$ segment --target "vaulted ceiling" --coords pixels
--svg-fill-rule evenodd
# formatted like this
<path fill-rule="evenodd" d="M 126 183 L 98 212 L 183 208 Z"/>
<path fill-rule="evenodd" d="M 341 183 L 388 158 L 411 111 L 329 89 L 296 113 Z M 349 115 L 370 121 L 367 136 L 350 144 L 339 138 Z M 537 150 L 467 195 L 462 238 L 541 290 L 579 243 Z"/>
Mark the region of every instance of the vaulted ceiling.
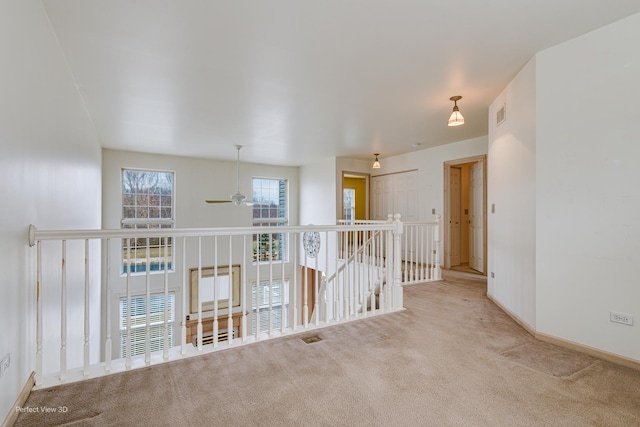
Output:
<path fill-rule="evenodd" d="M 388 156 L 485 135 L 487 131 L 487 107 L 527 61 L 539 51 L 640 11 L 639 0 L 455 0 L 241 0 L 43 0 L 44 7 L 104 148 L 234 160 L 236 143 L 243 145 L 243 161 L 285 165 L 303 165 L 318 157 L 337 156 L 372 159 L 375 152 Z M 456 128 L 445 124 L 453 106 L 450 96 L 462 95 L 459 105 L 467 123 Z"/>

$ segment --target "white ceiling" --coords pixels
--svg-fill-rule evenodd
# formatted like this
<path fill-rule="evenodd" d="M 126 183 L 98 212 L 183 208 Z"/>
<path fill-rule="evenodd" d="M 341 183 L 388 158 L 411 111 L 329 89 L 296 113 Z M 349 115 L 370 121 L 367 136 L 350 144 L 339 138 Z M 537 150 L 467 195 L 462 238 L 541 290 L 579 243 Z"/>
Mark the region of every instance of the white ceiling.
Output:
<path fill-rule="evenodd" d="M 242 161 L 299 166 L 319 157 L 344 156 L 372 160 L 376 151 L 384 157 L 479 136 L 487 135 L 487 107 L 534 53 L 640 11 L 639 0 L 303 0 L 42 0 L 104 148 L 235 160 L 235 144 L 243 144 Z M 449 96 L 462 95 L 459 105 L 467 123 L 452 129 L 445 124 L 453 106 Z"/>

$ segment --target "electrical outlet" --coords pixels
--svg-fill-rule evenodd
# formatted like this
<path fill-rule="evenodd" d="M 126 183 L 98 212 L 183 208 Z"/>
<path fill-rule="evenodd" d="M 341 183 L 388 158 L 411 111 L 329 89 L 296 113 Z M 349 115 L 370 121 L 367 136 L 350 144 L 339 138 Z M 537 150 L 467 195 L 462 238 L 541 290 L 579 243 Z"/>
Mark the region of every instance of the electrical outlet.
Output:
<path fill-rule="evenodd" d="M 0 377 L 4 376 L 5 372 L 6 373 L 10 366 L 10 353 L 8 353 L 0 362 Z"/>
<path fill-rule="evenodd" d="M 610 321 L 627 325 L 633 325 L 633 318 L 631 315 L 614 312 L 610 312 Z"/>
<path fill-rule="evenodd" d="M 493 278 L 495 277 L 494 272 L 491 272 L 490 274 L 492 279 Z"/>

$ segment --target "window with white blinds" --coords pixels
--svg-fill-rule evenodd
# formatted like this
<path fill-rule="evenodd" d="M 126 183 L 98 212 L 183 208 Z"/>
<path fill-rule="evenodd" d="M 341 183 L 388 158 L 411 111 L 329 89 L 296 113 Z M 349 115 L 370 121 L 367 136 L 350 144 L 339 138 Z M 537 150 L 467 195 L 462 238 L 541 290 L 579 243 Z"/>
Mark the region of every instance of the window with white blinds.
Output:
<path fill-rule="evenodd" d="M 285 281 L 262 282 L 258 284 L 254 283 L 252 287 L 251 301 L 252 309 L 251 316 L 252 334 L 256 334 L 256 329 L 259 315 L 260 333 L 264 333 L 269 331 L 269 321 L 271 316 L 272 322 L 271 326 L 272 330 L 278 330 L 282 327 L 288 327 L 289 323 L 288 315 L 289 295 L 289 284 L 286 279 Z"/>
<path fill-rule="evenodd" d="M 286 226 L 288 222 L 288 199 L 287 180 L 283 179 L 253 178 L 252 191 L 253 203 L 253 226 Z M 288 239 L 287 235 L 283 233 L 262 233 L 253 235 L 253 262 L 288 262 L 288 251 L 287 247 Z"/>
<path fill-rule="evenodd" d="M 130 334 L 131 356 L 145 353 L 146 345 L 145 345 L 147 329 L 147 299 L 145 295 L 140 296 L 135 296 L 130 299 L 130 310 L 128 310 L 126 297 L 120 300 L 120 319 L 119 323 L 120 331 L 120 357 L 123 358 L 127 356 L 127 323 L 128 313 L 131 312 L 130 321 Z M 150 352 L 164 349 L 165 296 L 164 294 L 154 294 L 150 296 L 149 313 L 149 322 Z M 168 346 L 172 347 L 174 343 L 175 301 L 175 297 L 174 293 L 168 293 L 167 305 Z"/>

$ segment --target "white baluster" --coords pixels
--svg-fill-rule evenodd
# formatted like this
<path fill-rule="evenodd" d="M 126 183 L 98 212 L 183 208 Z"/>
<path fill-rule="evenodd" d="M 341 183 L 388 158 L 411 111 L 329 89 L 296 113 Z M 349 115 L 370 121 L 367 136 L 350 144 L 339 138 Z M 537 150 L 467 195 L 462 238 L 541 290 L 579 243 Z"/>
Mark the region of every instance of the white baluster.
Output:
<path fill-rule="evenodd" d="M 213 307 L 214 305 L 213 323 L 212 327 L 213 331 L 213 347 L 216 348 L 218 347 L 219 322 L 218 320 L 219 306 L 218 301 L 219 297 L 218 292 L 218 236 L 214 236 L 214 296 Z M 227 273 L 229 273 L 229 278 L 231 278 L 231 270 Z M 229 309 L 232 307 L 229 304 Z"/>
<path fill-rule="evenodd" d="M 339 282 L 339 276 L 338 269 L 340 268 L 339 257 L 339 250 L 341 242 L 341 233 L 336 231 L 335 238 L 335 267 L 336 271 L 333 282 L 333 308 L 334 306 L 333 319 L 336 321 L 338 321 L 340 317 L 339 312 L 339 295 L 340 291 Z"/>
<path fill-rule="evenodd" d="M 268 335 L 270 339 L 272 337 L 273 325 L 273 239 L 272 241 L 273 234 L 269 232 L 269 244 L 268 248 L 269 269 L 268 292 L 269 301 L 268 316 Z"/>
<path fill-rule="evenodd" d="M 131 238 L 126 238 L 127 246 L 127 261 L 126 284 L 126 354 L 126 358 L 125 365 L 126 369 L 131 369 L 131 298 L 130 280 L 131 272 Z"/>
<path fill-rule="evenodd" d="M 385 273 L 384 268 L 384 240 L 385 232 L 380 232 L 378 242 L 378 278 L 379 282 L 378 301 L 378 309 L 383 310 L 385 300 L 384 297 L 384 277 Z"/>
<path fill-rule="evenodd" d="M 35 381 L 36 385 L 42 384 L 43 374 L 43 356 L 42 352 L 43 346 L 43 328 L 42 317 L 43 313 L 42 306 L 42 256 L 41 249 L 42 243 L 39 239 L 37 242 L 37 272 L 36 295 L 36 311 L 37 309 L 36 318 L 36 372 Z"/>
<path fill-rule="evenodd" d="M 286 322 L 284 321 L 287 319 L 286 312 L 289 309 L 285 307 L 285 303 L 286 299 L 285 295 L 288 296 L 288 289 L 285 285 L 285 267 L 284 250 L 282 250 L 284 258 L 280 259 L 281 268 L 280 281 L 281 285 L 280 294 L 280 302 L 281 306 L 280 313 L 280 329 L 281 335 L 284 335 Z M 287 241 L 289 241 L 289 235 L 287 232 Z M 283 236 L 282 242 L 284 242 L 284 234 Z"/>
<path fill-rule="evenodd" d="M 370 276 L 370 289 L 369 298 L 370 310 L 372 314 L 375 312 L 375 290 L 376 272 L 375 243 L 378 235 L 374 232 L 371 233 L 370 248 L 370 263 L 368 268 Z"/>
<path fill-rule="evenodd" d="M 62 269 L 61 286 L 61 337 L 60 360 L 60 379 L 63 383 L 66 379 L 67 369 L 67 309 L 66 311 L 67 303 L 67 274 L 66 265 L 67 261 L 66 250 L 66 240 L 62 240 L 62 256 L 61 265 Z"/>
<path fill-rule="evenodd" d="M 294 257 L 293 262 L 294 269 L 293 292 L 293 320 L 293 330 L 296 331 L 298 324 L 298 289 L 300 282 L 298 274 L 299 270 L 297 261 L 298 259 L 298 241 L 297 236 L 294 232 L 293 242 L 294 244 L 293 253 Z"/>
<path fill-rule="evenodd" d="M 198 312 L 197 335 L 197 348 L 200 353 L 202 350 L 202 337 L 203 333 L 202 320 L 202 296 L 200 290 L 202 286 L 202 238 L 200 235 L 198 238 L 198 293 L 197 308 Z"/>
<path fill-rule="evenodd" d="M 427 273 L 425 269 L 426 267 L 427 258 L 426 257 L 428 245 L 429 240 L 427 238 L 429 231 L 429 226 L 421 226 L 420 229 L 420 280 L 427 280 Z"/>
<path fill-rule="evenodd" d="M 146 257 L 145 280 L 146 300 L 145 335 L 145 364 L 150 366 L 150 343 L 151 339 L 150 322 L 150 309 L 151 303 L 150 280 L 150 246 L 150 240 L 147 236 L 146 241 L 146 247 L 145 251 Z"/>
<path fill-rule="evenodd" d="M 442 278 L 441 274 L 440 259 L 440 226 L 441 216 L 436 214 L 436 225 L 434 229 L 434 238 L 435 254 L 435 258 L 434 265 L 435 263 L 434 276 L 434 280 L 441 280 Z"/>
<path fill-rule="evenodd" d="M 233 246 L 232 241 L 232 236 L 229 236 L 229 248 L 228 252 L 229 256 L 229 263 L 228 267 L 229 277 L 229 283 L 228 281 L 229 290 L 228 295 L 229 293 L 228 306 L 228 314 L 227 325 L 228 337 L 227 342 L 228 346 L 231 346 L 235 337 L 234 335 L 233 328 L 232 310 L 233 304 L 233 283 L 234 281 L 232 263 Z"/>
<path fill-rule="evenodd" d="M 181 354 L 184 355 L 186 354 L 186 341 L 187 339 L 186 332 L 187 300 L 187 290 L 186 286 L 187 280 L 187 274 L 186 251 L 186 238 L 184 235 L 182 238 L 182 293 L 182 307 L 181 344 Z"/>
<path fill-rule="evenodd" d="M 306 329 L 308 326 L 308 277 L 309 273 L 308 269 L 307 256 L 307 252 L 303 244 L 304 258 L 304 264 L 303 289 L 303 327 Z M 303 237 L 302 233 L 299 237 Z"/>
<path fill-rule="evenodd" d="M 255 320 L 256 318 L 255 327 L 255 336 L 256 342 L 260 337 L 260 288 L 260 243 L 261 235 L 259 234 L 257 235 L 256 264 L 256 282 L 254 286 L 256 290 L 255 309 Z"/>
<path fill-rule="evenodd" d="M 369 263 L 367 254 L 369 245 L 368 238 L 363 230 L 363 241 L 362 254 L 363 258 L 362 261 L 362 266 L 361 270 L 362 272 L 360 280 L 362 283 L 361 290 L 362 288 L 362 293 L 360 298 L 362 302 L 361 305 L 362 309 L 361 309 L 363 316 L 367 316 L 368 292 L 370 288 L 369 273 Z"/>
<path fill-rule="evenodd" d="M 84 352 L 83 375 L 87 377 L 89 373 L 90 357 L 90 296 L 89 292 L 90 286 L 89 263 L 89 240 L 85 238 L 85 271 L 84 308 Z"/>
<path fill-rule="evenodd" d="M 393 277 L 393 286 L 392 303 L 394 309 L 401 309 L 403 306 L 403 291 L 401 282 L 400 267 L 400 246 L 403 229 L 402 223 L 400 220 L 400 214 L 396 214 L 394 223 L 395 223 L 397 227 L 394 231 L 394 241 L 393 245 L 394 249 L 394 261 L 393 268 L 394 272 Z"/>
<path fill-rule="evenodd" d="M 392 304 L 391 295 L 391 289 L 393 285 L 393 278 L 395 262 L 394 261 L 394 236 L 392 231 L 387 231 L 386 261 L 386 275 L 385 298 L 385 312 L 390 308 Z"/>
<path fill-rule="evenodd" d="M 163 360 L 168 362 L 169 358 L 169 328 L 168 324 L 169 310 L 169 303 L 168 280 L 168 239 L 170 238 L 164 237 L 164 252 L 163 256 L 164 260 L 164 315 L 163 340 L 164 338 L 163 347 Z"/>
<path fill-rule="evenodd" d="M 319 271 L 318 258 L 317 252 L 315 256 L 314 271 L 314 276 L 313 280 L 314 284 L 314 304 L 315 324 L 318 325 L 320 320 L 319 301 L 320 296 L 319 293 L 319 288 L 320 284 L 318 282 Z"/>
<path fill-rule="evenodd" d="M 105 372 L 108 373 L 111 371 L 112 354 L 112 339 L 111 310 L 111 259 L 110 255 L 111 239 L 106 239 L 106 292 L 105 290 L 106 296 L 105 314 L 106 328 L 105 353 Z"/>
<path fill-rule="evenodd" d="M 408 263 L 407 259 L 408 247 L 408 240 L 406 237 L 404 240 L 403 262 L 404 262 L 403 276 L 403 280 L 407 282 L 409 281 L 408 272 Z M 405 236 L 409 235 L 405 232 Z"/>
<path fill-rule="evenodd" d="M 329 238 L 328 231 L 325 231 L 324 245 L 325 247 L 325 274 L 323 274 L 323 279 L 325 298 L 325 314 L 324 321 L 328 324 L 330 320 L 330 304 L 327 300 L 326 297 L 328 290 L 329 285 L 326 280 L 329 272 Z"/>
<path fill-rule="evenodd" d="M 242 313 L 241 324 L 240 328 L 241 328 L 242 341 L 246 343 L 247 332 L 246 299 L 246 292 L 247 284 L 246 275 L 247 253 L 246 240 L 247 236 L 243 234 L 242 238 L 243 244 L 243 256 L 240 258 L 243 260 L 242 264 L 242 268 L 241 299 L 241 307 Z"/>

